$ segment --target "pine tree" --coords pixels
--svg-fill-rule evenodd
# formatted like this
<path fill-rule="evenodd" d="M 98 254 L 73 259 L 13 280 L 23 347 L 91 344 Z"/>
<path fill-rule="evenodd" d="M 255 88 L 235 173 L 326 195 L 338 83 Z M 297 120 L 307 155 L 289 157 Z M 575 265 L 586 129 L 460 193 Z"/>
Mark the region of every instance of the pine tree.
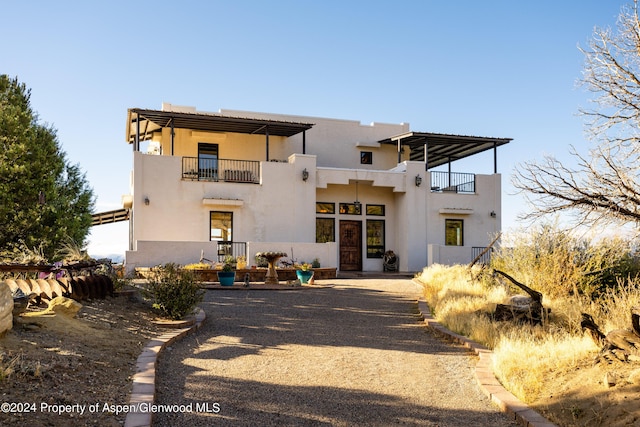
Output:
<path fill-rule="evenodd" d="M 91 215 L 94 205 L 93 192 L 79 166 L 70 164 L 61 148 L 54 128 L 40 123 L 30 104 L 30 90 L 15 78 L 0 74 L 0 252 L 9 253 L 25 246 L 30 249 L 36 248 L 42 252 L 48 260 L 54 260 L 56 249 L 66 241 L 72 240 L 81 244 L 85 240 L 91 225 Z"/>

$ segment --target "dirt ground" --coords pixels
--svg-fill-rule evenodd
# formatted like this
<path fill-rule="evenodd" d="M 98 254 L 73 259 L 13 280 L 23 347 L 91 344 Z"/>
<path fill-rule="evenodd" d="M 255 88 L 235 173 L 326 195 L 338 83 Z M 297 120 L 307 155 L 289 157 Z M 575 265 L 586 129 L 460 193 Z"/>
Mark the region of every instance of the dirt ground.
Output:
<path fill-rule="evenodd" d="M 566 374 L 556 375 L 547 379 L 545 391 L 539 401 L 530 405 L 535 410 L 544 415 L 550 420 L 561 426 L 583 427 L 592 426 L 640 426 L 640 361 L 626 362 L 599 363 L 595 365 L 592 360 L 582 362 L 575 371 Z"/>
<path fill-rule="evenodd" d="M 86 301 L 74 319 L 60 314 L 21 318 L 14 322 L 14 327 L 0 339 L 0 426 L 122 426 L 127 413 L 118 413 L 118 405 L 127 405 L 132 387 L 131 378 L 134 373 L 136 360 L 151 337 L 157 335 L 158 328 L 151 322 L 155 316 L 147 305 L 124 296 Z M 40 309 L 27 311 L 31 315 Z"/>
<path fill-rule="evenodd" d="M 119 405 L 126 405 L 129 399 L 136 360 L 147 341 L 162 331 L 151 322 L 156 317 L 148 305 L 125 296 L 85 302 L 74 319 L 62 315 L 29 317 L 14 322 L 14 328 L 0 339 L 0 426 L 122 426 L 127 413 L 116 413 Z M 640 426 L 640 362 L 623 363 L 619 362 L 594 364 L 590 360 L 584 362 L 573 372 L 548 378 L 542 398 L 529 406 L 560 426 Z M 605 378 L 613 384 L 605 387 Z"/>

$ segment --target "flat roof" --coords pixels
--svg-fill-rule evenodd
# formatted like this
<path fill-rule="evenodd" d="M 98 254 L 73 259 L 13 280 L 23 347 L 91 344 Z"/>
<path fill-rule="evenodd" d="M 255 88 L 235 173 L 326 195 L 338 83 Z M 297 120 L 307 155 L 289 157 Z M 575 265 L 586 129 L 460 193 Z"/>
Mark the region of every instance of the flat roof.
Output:
<path fill-rule="evenodd" d="M 471 136 L 421 132 L 408 132 L 378 141 L 381 144 L 385 144 L 407 146 L 411 149 L 410 159 L 417 161 L 424 161 L 424 147 L 427 146 L 427 154 L 428 168 L 436 167 L 453 161 L 472 156 L 487 150 L 509 143 L 513 138 L 500 138 Z"/>
<path fill-rule="evenodd" d="M 126 130 L 127 143 L 134 143 L 139 129 L 140 140 L 143 141 L 150 138 L 152 133 L 166 127 L 181 128 L 201 131 L 224 132 L 281 136 L 289 137 L 310 129 L 314 124 L 310 123 L 292 122 L 273 120 L 248 118 L 227 116 L 215 113 L 193 113 L 133 108 L 128 110 Z"/>

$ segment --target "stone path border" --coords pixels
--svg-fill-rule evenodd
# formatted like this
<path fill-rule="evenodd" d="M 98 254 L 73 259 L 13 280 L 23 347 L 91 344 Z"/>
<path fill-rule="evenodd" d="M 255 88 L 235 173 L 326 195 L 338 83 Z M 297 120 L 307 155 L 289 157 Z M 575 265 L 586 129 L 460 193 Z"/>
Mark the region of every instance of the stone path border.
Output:
<path fill-rule="evenodd" d="M 149 341 L 138 358 L 136 364 L 136 372 L 133 377 L 133 386 L 129 404 L 133 408 L 144 408 L 154 404 L 155 400 L 155 374 L 157 363 L 157 359 L 161 351 L 179 339 L 200 328 L 206 317 L 204 310 L 199 308 L 193 319 L 177 322 L 168 322 L 164 326 L 171 328 L 171 330 Z M 124 427 L 147 427 L 151 426 L 153 413 L 152 411 L 145 412 L 139 411 L 134 412 L 128 412 L 125 421 Z"/>
<path fill-rule="evenodd" d="M 455 333 L 449 330 L 434 319 L 429 308 L 424 299 L 420 298 L 418 301 L 419 310 L 426 326 L 440 334 L 452 340 L 461 344 L 475 353 L 480 358 L 475 368 L 475 375 L 481 389 L 490 399 L 495 404 L 501 409 L 501 411 L 512 416 L 515 421 L 524 426 L 529 427 L 557 427 L 552 423 L 535 411 L 531 409 L 501 385 L 493 373 L 492 364 L 493 352 L 487 348 L 475 342 L 464 336 Z"/>

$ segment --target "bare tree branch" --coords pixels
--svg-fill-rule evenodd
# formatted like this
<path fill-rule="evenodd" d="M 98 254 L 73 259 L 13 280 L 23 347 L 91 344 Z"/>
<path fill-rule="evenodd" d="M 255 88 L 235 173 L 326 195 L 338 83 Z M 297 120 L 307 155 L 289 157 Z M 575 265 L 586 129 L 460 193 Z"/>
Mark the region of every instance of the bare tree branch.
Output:
<path fill-rule="evenodd" d="M 540 162 L 527 162 L 517 167 L 512 179 L 513 185 L 525 195 L 533 209 L 521 217 L 526 220 L 534 220 L 550 214 L 565 212 L 572 214 L 579 224 L 587 225 L 640 222 L 640 18 L 638 14 L 638 0 L 634 0 L 633 5 L 622 9 L 617 22 L 616 30 L 596 28 L 587 48 L 579 50 L 586 56 L 581 84 L 594 94 L 590 108 L 579 110 L 586 119 L 586 129 L 595 146 L 587 155 L 581 154 L 572 147 L 570 153 L 577 161 L 577 166 L 571 170 L 553 157 L 547 156 Z"/>

